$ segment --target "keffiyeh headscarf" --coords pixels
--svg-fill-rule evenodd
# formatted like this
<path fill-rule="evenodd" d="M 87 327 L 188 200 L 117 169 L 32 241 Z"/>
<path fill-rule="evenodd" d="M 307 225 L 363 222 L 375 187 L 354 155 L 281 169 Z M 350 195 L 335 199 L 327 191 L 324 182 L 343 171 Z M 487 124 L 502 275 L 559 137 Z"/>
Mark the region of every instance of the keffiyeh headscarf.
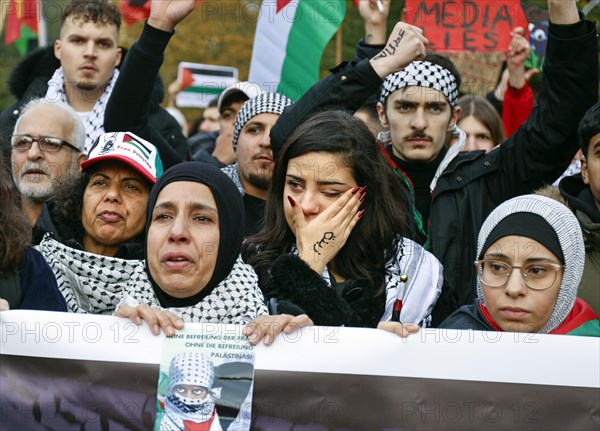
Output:
<path fill-rule="evenodd" d="M 551 250 L 560 247 L 562 254 L 553 251 L 558 258 L 564 261 L 564 268 L 562 280 L 554 308 L 550 318 L 538 333 L 549 333 L 561 325 L 570 312 L 575 302 L 578 288 L 583 272 L 585 257 L 585 251 L 582 232 L 579 224 L 574 214 L 566 207 L 557 201 L 543 196 L 533 195 L 524 195 L 509 200 L 497 207 L 488 217 L 482 226 L 479 234 L 477 256 L 482 256 L 490 244 L 488 237 L 497 240 L 503 236 L 512 235 L 526 236 L 543 244 Z M 537 223 L 547 223 L 543 228 L 527 223 L 527 227 L 518 225 L 519 220 L 525 220 L 524 213 L 528 216 L 537 215 Z M 478 298 L 485 307 L 486 304 L 481 281 L 477 280 L 477 287 Z M 548 236 L 548 232 L 556 236 L 543 239 L 540 235 Z M 510 216 L 512 224 L 508 224 L 502 222 Z M 500 234 L 496 232 L 502 230 Z"/>
<path fill-rule="evenodd" d="M 447 69 L 439 65 L 426 61 L 413 61 L 401 71 L 395 73 L 387 76 L 384 80 L 380 98 L 380 102 L 385 105 L 386 100 L 390 94 L 402 88 L 411 86 L 426 87 L 434 89 L 443 93 L 452 107 L 456 107 L 458 99 L 459 91 L 456 79 L 452 73 Z"/>
<path fill-rule="evenodd" d="M 264 93 L 256 97 L 250 99 L 246 101 L 240 110 L 237 116 L 236 122 L 234 126 L 233 139 L 233 147 L 236 151 L 239 136 L 243 127 L 250 119 L 259 114 L 264 113 L 272 113 L 280 115 L 282 114 L 285 108 L 293 103 L 293 101 L 284 95 L 277 93 Z"/>
<path fill-rule="evenodd" d="M 105 90 L 95 104 L 90 114 L 84 121 L 86 136 L 84 151 L 87 155 L 97 138 L 104 133 L 104 115 L 106 106 L 119 74 L 119 69 L 115 69 L 112 77 Z M 56 70 L 51 78 L 48 82 L 48 89 L 45 96 L 46 100 L 52 102 L 63 101 L 61 102 L 68 103 L 64 89 L 64 73 L 62 67 Z M 73 83 L 66 83 L 70 85 L 76 85 Z"/>
<path fill-rule="evenodd" d="M 220 398 L 221 388 L 212 388 L 214 380 L 214 364 L 210 359 L 201 353 L 191 352 L 183 352 L 172 358 L 169 369 L 169 382 L 165 404 L 165 416 L 161 423 L 160 430 L 173 429 L 184 429 L 184 420 L 199 423 L 207 422 L 213 417 L 216 401 Z M 207 393 L 203 399 L 184 396 L 173 390 L 179 385 L 201 386 L 206 389 Z"/>

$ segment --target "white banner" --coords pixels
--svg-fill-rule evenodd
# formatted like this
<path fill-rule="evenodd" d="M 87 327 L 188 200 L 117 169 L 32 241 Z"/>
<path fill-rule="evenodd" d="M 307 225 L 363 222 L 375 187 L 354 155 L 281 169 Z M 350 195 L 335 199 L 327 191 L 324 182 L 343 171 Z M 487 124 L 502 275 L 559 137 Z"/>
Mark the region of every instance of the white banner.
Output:
<path fill-rule="evenodd" d="M 443 429 L 565 429 L 598 429 L 600 422 L 600 339 L 585 337 L 426 329 L 406 339 L 379 330 L 343 328 L 310 327 L 278 338 L 272 346 L 259 345 L 254 350 L 253 429 Z M 0 313 L 0 390 L 0 429 L 80 429 L 147 429 L 153 424 L 158 373 L 165 336 L 152 336 L 146 324 L 139 327 L 127 320 L 115 317 L 17 310 Z M 218 334 L 221 339 L 235 339 L 240 330 L 233 325 L 187 324 L 189 328 L 206 335 Z"/>

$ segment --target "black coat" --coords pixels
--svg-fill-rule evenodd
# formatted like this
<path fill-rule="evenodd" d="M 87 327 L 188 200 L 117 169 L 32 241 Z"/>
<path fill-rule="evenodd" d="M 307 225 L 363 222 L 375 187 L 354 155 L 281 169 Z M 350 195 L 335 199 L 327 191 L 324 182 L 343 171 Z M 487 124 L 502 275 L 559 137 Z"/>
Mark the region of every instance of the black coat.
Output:
<path fill-rule="evenodd" d="M 7 82 L 10 92 L 18 100 L 0 113 L 0 132 L 5 154 L 9 154 L 10 150 L 9 142 L 16 122 L 21 113 L 22 108 L 31 100 L 44 97 L 48 89 L 48 81 L 60 66 L 60 61 L 56 58 L 52 47 L 42 47 L 33 51 L 17 64 L 10 74 Z M 148 120 L 169 145 L 177 154 L 180 159 L 188 159 L 187 140 L 181 131 L 181 127 L 173 117 L 164 109 L 160 105 L 164 97 L 164 88 L 162 82 L 159 78 L 154 81 L 152 98 L 149 104 L 149 116 Z M 124 61 L 127 57 L 127 52 L 124 48 Z M 161 159 L 164 151 L 159 148 Z"/>
<path fill-rule="evenodd" d="M 491 153 L 477 152 L 460 153 L 442 173 L 433 192 L 429 219 L 431 250 L 444 266 L 445 286 L 433 312 L 433 326 L 437 325 L 448 315 L 462 305 L 471 303 L 475 297 L 476 276 L 474 264 L 478 232 L 485 219 L 496 206 L 512 197 L 533 192 L 544 184 L 553 182 L 567 167 L 578 149 L 577 126 L 584 113 L 598 100 L 598 45 L 595 25 L 587 20 L 571 25 L 550 25 L 542 88 L 537 101 L 526 123 Z M 357 110 L 369 96 L 378 91 L 382 81 L 367 60 L 344 63 L 333 70 L 333 74 L 317 83 L 297 102 L 286 109 L 271 131 L 271 142 L 275 153 L 296 126 L 318 112 L 335 109 Z"/>

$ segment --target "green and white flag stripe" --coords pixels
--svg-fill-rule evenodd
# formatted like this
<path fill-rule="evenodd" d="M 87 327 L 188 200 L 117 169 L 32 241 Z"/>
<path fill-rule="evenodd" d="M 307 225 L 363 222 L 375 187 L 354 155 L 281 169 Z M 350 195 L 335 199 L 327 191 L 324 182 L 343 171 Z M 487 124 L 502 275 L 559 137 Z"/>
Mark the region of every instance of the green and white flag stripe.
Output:
<path fill-rule="evenodd" d="M 337 30 L 345 15 L 346 5 L 345 0 L 263 0 L 255 37 L 249 75 L 249 81 L 258 83 L 264 91 L 275 91 L 285 95 L 297 101 L 319 78 L 319 68 L 324 48 Z"/>

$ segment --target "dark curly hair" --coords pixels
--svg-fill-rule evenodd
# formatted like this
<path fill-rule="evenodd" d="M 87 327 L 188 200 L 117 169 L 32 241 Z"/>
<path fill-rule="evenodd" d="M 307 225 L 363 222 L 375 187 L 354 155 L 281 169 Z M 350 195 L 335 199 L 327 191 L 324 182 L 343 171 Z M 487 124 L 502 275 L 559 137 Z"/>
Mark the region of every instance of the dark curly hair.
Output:
<path fill-rule="evenodd" d="M 64 23 L 68 19 L 72 20 L 77 19 L 81 19 L 85 22 L 101 23 L 105 25 L 110 24 L 114 24 L 119 30 L 121 23 L 121 15 L 117 5 L 113 2 L 109 0 L 72 0 L 63 10 L 61 23 Z"/>
<path fill-rule="evenodd" d="M 30 245 L 31 239 L 31 227 L 21 210 L 18 203 L 18 196 L 11 177 L 8 170 L 9 166 L 4 161 L 4 152 L 0 151 L 0 202 L 2 202 L 0 206 L 0 271 L 9 270 L 18 267 L 23 258 L 25 249 Z"/>
<path fill-rule="evenodd" d="M 265 210 L 265 219 L 260 233 L 247 239 L 243 246 L 242 253 L 244 260 L 254 267 L 262 283 L 267 280 L 271 264 L 280 255 L 288 252 L 297 241 L 285 218 L 283 199 L 288 163 L 293 159 L 308 153 L 325 152 L 338 155 L 344 165 L 350 168 L 358 185 L 368 187 L 368 192 L 362 206 L 366 214 L 354 228 L 343 248 L 336 255 L 333 262 L 337 271 L 347 279 L 372 281 L 382 295 L 386 261 L 397 252 L 397 235 L 414 238 L 414 228 L 406 194 L 400 180 L 394 173 L 381 152 L 380 145 L 362 121 L 343 111 L 328 111 L 316 115 L 299 126 L 290 136 L 280 151 L 275 165 Z"/>
<path fill-rule="evenodd" d="M 77 237 L 83 237 L 84 231 L 81 218 L 83 205 L 83 199 L 84 193 L 91 176 L 89 172 L 84 171 L 77 175 L 66 175 L 62 177 L 53 197 L 55 204 L 50 207 L 52 218 L 60 220 L 69 225 Z"/>

